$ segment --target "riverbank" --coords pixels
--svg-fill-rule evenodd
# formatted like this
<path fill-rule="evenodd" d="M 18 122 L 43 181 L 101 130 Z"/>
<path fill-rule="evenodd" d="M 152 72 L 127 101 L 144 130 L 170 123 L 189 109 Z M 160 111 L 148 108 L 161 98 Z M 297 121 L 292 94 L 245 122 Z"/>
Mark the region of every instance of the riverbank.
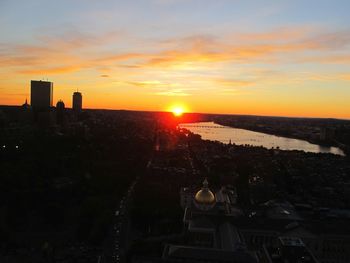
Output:
<path fill-rule="evenodd" d="M 218 125 L 239 129 L 241 129 L 267 134 L 275 136 L 287 138 L 299 140 L 303 140 L 312 144 L 321 145 L 319 146 L 326 147 L 336 147 L 340 149 L 344 152 L 345 155 L 349 156 L 350 154 L 350 146 L 334 141 L 323 141 L 319 139 L 314 138 L 310 138 L 310 136 L 299 134 L 301 135 L 291 134 L 289 132 L 277 130 L 274 130 L 268 127 L 264 126 L 240 125 L 228 123 L 224 121 L 216 120 L 212 121 Z"/>
<path fill-rule="evenodd" d="M 282 150 L 292 151 L 295 150 L 316 153 L 329 153 L 342 156 L 346 155 L 340 148 L 334 147 L 325 147 L 317 144 L 313 144 L 305 140 L 291 138 L 253 131 L 246 129 L 232 127 L 223 125 L 213 122 L 197 122 L 195 123 L 186 123 L 178 125 L 182 128 L 185 128 L 196 134 L 198 134 L 205 140 L 218 141 L 226 144 L 231 142 L 237 145 L 248 145 L 262 147 L 269 149 L 278 148 Z"/>

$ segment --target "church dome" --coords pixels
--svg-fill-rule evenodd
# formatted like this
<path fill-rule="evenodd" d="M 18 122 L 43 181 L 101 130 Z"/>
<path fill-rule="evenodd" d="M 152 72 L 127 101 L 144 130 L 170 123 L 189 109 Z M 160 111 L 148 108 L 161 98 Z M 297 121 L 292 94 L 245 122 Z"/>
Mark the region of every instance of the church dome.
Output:
<path fill-rule="evenodd" d="M 215 197 L 213 193 L 208 189 L 203 189 L 199 191 L 198 191 L 195 196 L 195 199 L 197 203 L 207 204 L 211 204 L 215 202 Z"/>
<path fill-rule="evenodd" d="M 216 201 L 215 196 L 212 191 L 208 188 L 208 182 L 206 178 L 203 183 L 203 185 L 202 189 L 197 192 L 194 199 L 195 199 L 195 203 L 197 206 L 198 207 L 205 210 L 209 209 L 214 206 L 214 205 Z"/>
<path fill-rule="evenodd" d="M 59 100 L 56 105 L 56 107 L 58 110 L 62 110 L 65 109 L 65 105 L 63 101 L 61 100 Z"/>

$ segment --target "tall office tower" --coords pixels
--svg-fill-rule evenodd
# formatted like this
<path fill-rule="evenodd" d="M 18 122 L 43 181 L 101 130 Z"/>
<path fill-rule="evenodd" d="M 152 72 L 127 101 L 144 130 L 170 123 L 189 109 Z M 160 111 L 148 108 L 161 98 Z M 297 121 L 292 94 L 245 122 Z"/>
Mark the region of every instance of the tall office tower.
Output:
<path fill-rule="evenodd" d="M 73 95 L 73 110 L 77 112 L 80 112 L 82 109 L 82 94 L 79 92 L 74 92 Z"/>
<path fill-rule="evenodd" d="M 56 105 L 56 118 L 57 124 L 62 125 L 64 123 L 65 113 L 65 105 L 63 101 L 61 100 L 59 100 Z"/>
<path fill-rule="evenodd" d="M 44 81 L 38 81 L 32 80 L 31 83 L 31 105 L 33 109 L 46 109 L 52 107 L 53 99 L 53 84 L 52 82 Z"/>

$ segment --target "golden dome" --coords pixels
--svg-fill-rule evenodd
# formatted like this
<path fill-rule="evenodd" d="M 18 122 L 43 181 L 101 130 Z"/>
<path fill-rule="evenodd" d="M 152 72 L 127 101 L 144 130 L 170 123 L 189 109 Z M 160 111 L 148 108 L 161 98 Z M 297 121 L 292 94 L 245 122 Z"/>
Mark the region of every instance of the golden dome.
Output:
<path fill-rule="evenodd" d="M 196 202 L 204 204 L 211 204 L 215 202 L 215 197 L 213 193 L 209 190 L 208 189 L 206 190 L 202 189 L 196 193 L 195 198 Z"/>
<path fill-rule="evenodd" d="M 203 183 L 203 186 L 201 190 L 196 193 L 195 197 L 195 201 L 200 204 L 211 204 L 215 203 L 215 198 L 214 194 L 210 191 L 208 187 L 208 183 L 206 179 L 205 179 Z"/>

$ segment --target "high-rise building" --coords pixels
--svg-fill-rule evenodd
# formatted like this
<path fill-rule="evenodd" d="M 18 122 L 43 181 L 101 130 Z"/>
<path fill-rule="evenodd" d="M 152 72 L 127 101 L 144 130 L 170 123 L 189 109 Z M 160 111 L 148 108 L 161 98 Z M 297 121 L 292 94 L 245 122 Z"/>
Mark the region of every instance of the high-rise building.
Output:
<path fill-rule="evenodd" d="M 80 112 L 82 109 L 82 94 L 79 92 L 74 92 L 73 95 L 73 110 L 77 112 Z"/>
<path fill-rule="evenodd" d="M 49 108 L 53 106 L 53 83 L 48 81 L 38 81 L 32 80 L 31 83 L 31 105 L 33 109 L 45 109 Z"/>
<path fill-rule="evenodd" d="M 56 118 L 57 124 L 62 125 L 64 123 L 65 113 L 65 105 L 63 101 L 61 100 L 59 100 L 56 105 Z"/>

